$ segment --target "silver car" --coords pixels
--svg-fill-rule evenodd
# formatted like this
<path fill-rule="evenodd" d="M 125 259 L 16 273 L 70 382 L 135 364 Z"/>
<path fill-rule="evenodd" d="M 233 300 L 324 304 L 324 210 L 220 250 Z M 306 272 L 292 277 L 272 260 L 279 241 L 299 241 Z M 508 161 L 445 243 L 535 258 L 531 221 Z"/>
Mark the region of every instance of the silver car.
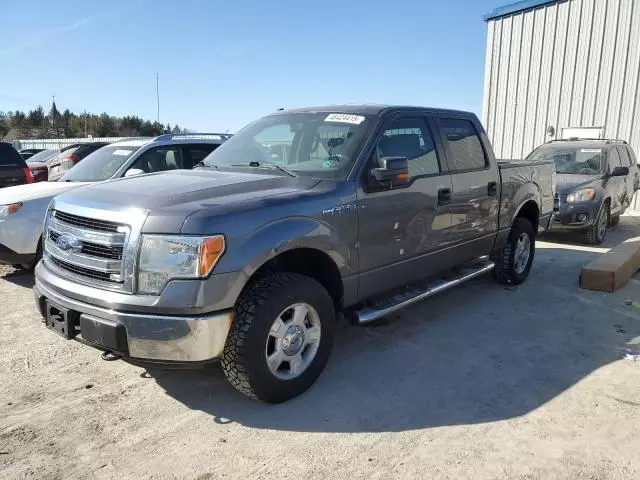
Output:
<path fill-rule="evenodd" d="M 210 153 L 230 137 L 230 134 L 168 134 L 153 138 L 130 140 L 113 143 L 90 154 L 68 172 L 57 182 L 42 182 L 5 188 L 0 191 L 0 264 L 19 266 L 26 269 L 32 269 L 39 260 L 42 254 L 41 241 L 44 217 L 48 206 L 53 197 L 61 193 L 93 183 L 124 177 L 178 169 L 190 169 L 197 165 Z"/>

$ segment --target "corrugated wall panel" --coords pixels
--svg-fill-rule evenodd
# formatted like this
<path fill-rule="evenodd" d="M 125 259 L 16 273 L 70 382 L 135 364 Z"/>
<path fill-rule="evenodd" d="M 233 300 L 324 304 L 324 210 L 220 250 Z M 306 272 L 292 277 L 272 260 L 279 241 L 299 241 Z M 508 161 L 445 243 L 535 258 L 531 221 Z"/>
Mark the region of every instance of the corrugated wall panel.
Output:
<path fill-rule="evenodd" d="M 631 140 L 634 145 L 640 145 L 640 139 L 636 136 L 640 134 L 640 125 L 633 129 L 633 120 L 635 107 L 638 103 L 638 94 L 640 94 L 638 87 L 640 68 L 640 33 L 640 4 L 636 3 L 632 3 L 630 38 L 627 63 L 627 68 L 625 76 L 625 81 L 622 93 L 622 107 L 620 111 L 620 123 L 619 134 L 620 138 Z"/>
<path fill-rule="evenodd" d="M 569 14 L 569 2 L 558 4 L 548 7 L 557 11 L 556 31 L 554 47 L 554 53 L 552 67 L 552 71 L 550 72 L 551 82 L 548 104 L 548 110 L 546 125 L 555 127 L 558 123 L 560 104 L 560 97 L 559 92 L 561 91 L 564 74 L 566 34 L 568 28 Z"/>
<path fill-rule="evenodd" d="M 628 58 L 629 31 L 631 16 L 631 3 L 626 1 L 622 0 L 619 7 L 617 35 L 615 42 L 616 47 L 613 53 L 613 62 L 607 112 L 605 121 L 606 129 L 606 136 L 609 138 L 619 138 L 619 117 L 623 93 L 623 87 L 625 82 L 626 66 Z"/>
<path fill-rule="evenodd" d="M 640 160 L 640 0 L 566 0 L 489 21 L 489 32 L 483 113 L 483 120 L 498 157 L 518 158 L 526 155 L 534 148 L 550 138 L 546 134 L 547 126 L 553 126 L 557 136 L 564 127 L 593 126 L 604 126 L 607 137 L 629 140 Z M 635 206 L 640 210 L 640 199 L 635 199 Z"/>
<path fill-rule="evenodd" d="M 594 120 L 597 97 L 597 89 L 601 72 L 603 51 L 603 36 L 605 32 L 605 18 L 607 5 L 605 0 L 594 1 L 595 8 L 592 20 L 592 27 L 591 42 L 589 46 L 590 53 L 583 100 L 582 104 L 581 121 L 581 125 L 594 126 Z"/>

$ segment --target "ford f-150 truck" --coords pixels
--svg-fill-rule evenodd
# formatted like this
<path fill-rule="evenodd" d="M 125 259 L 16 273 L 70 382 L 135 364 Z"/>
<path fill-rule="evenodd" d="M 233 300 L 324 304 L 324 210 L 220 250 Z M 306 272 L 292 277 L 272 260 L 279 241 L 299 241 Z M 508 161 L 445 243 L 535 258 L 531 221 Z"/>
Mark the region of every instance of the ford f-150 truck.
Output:
<path fill-rule="evenodd" d="M 249 125 L 206 158 L 198 169 L 111 180 L 54 197 L 46 217 L 43 259 L 36 268 L 35 298 L 46 325 L 68 339 L 74 338 L 114 355 L 138 362 L 197 364 L 219 358 L 227 379 L 242 393 L 267 402 L 282 402 L 303 392 L 316 381 L 330 356 L 336 319 L 344 316 L 358 323 L 370 322 L 490 270 L 499 282 L 518 285 L 527 278 L 534 258 L 536 233 L 549 227 L 553 210 L 553 162 L 497 162 L 477 116 L 464 112 L 413 107 L 361 105 L 320 107 L 275 112 Z"/>

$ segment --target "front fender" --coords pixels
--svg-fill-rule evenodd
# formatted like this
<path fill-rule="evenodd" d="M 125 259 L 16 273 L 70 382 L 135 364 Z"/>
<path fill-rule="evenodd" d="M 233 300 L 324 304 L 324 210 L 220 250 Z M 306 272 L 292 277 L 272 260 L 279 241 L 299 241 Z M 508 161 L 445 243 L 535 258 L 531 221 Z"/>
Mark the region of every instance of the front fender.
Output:
<path fill-rule="evenodd" d="M 11 216 L 0 222 L 0 243 L 21 254 L 35 254 L 37 246 L 42 234 L 45 215 L 50 201 L 52 197 L 48 197 L 25 201 L 22 207 L 16 214 Z"/>
<path fill-rule="evenodd" d="M 335 263 L 343 277 L 353 274 L 355 267 L 356 256 L 334 226 L 326 222 L 306 217 L 290 217 L 260 226 L 241 239 L 236 239 L 225 254 L 216 268 L 217 271 L 242 271 L 248 279 L 265 263 L 284 252 L 298 248 L 308 248 L 320 250 L 328 255 Z"/>

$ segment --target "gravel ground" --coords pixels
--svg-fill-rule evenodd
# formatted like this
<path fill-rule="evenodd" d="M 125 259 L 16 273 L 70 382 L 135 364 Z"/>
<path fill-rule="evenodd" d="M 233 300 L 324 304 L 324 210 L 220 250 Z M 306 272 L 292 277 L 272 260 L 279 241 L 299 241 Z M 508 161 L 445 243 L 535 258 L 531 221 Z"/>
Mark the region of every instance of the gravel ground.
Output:
<path fill-rule="evenodd" d="M 5 268 L 0 271 L 0 352 L 0 478 L 193 478 L 368 479 L 372 478 L 505 479 L 640 479 L 640 363 L 620 359 L 620 349 L 640 334 L 640 309 L 627 303 L 640 299 L 640 280 L 633 278 L 625 288 L 613 294 L 580 290 L 576 285 L 580 268 L 608 246 L 640 234 L 640 219 L 625 217 L 602 247 L 591 248 L 571 243 L 567 237 L 549 234 L 540 240 L 530 280 L 522 286 L 505 288 L 484 277 L 426 301 L 384 324 L 373 327 L 341 327 L 328 369 L 308 393 L 288 403 L 272 407 L 246 399 L 229 387 L 217 365 L 195 371 L 148 370 L 119 361 L 105 363 L 94 349 L 61 338 L 45 329 L 38 316 L 31 295 L 32 276 Z"/>

